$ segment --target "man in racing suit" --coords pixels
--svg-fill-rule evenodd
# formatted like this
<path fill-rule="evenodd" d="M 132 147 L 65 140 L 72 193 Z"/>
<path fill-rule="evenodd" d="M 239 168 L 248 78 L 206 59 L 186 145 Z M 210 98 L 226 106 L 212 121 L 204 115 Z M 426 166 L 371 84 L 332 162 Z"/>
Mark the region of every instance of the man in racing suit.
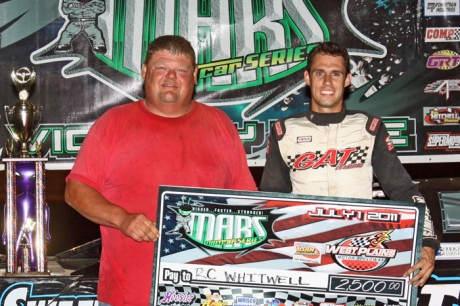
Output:
<path fill-rule="evenodd" d="M 304 78 L 311 91 L 311 106 L 308 111 L 279 120 L 274 124 L 270 134 L 265 167 L 259 189 L 266 191 L 325 196 L 372 199 L 372 182 L 374 173 L 383 190 L 390 199 L 398 201 L 411 201 L 425 204 L 424 199 L 399 160 L 389 135 L 381 119 L 359 111 L 346 110 L 343 99 L 344 91 L 351 82 L 349 55 L 345 49 L 333 43 L 321 43 L 310 52 Z M 434 269 L 435 253 L 440 246 L 435 234 L 428 207 L 427 206 L 424 223 L 422 255 L 420 261 L 408 270 L 404 277 L 419 269 L 419 271 L 410 281 L 417 287 L 425 284 Z"/>

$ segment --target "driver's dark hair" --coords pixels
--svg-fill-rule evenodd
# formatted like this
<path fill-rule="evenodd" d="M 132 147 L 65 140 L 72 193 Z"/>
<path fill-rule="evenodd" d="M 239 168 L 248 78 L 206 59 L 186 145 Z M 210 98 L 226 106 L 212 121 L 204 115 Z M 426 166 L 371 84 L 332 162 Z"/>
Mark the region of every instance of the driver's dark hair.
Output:
<path fill-rule="evenodd" d="M 343 57 L 346 71 L 347 74 L 350 73 L 350 58 L 348 53 L 346 49 L 339 45 L 335 43 L 331 42 L 322 42 L 313 48 L 308 55 L 307 60 L 307 65 L 306 69 L 309 73 L 311 68 L 313 64 L 315 56 L 319 54 L 325 55 L 338 56 Z"/>

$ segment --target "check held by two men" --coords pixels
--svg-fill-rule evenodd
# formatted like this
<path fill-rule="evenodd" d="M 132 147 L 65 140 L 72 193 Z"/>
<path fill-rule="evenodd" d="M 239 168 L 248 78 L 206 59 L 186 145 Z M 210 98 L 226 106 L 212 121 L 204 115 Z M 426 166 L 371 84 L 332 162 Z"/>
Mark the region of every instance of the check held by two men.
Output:
<path fill-rule="evenodd" d="M 159 207 L 157 224 L 162 230 L 155 249 L 151 302 L 156 305 L 224 305 L 245 306 L 272 305 L 285 306 L 370 305 L 416 305 L 416 288 L 408 284 L 410 277 L 401 277 L 417 261 L 421 250 L 422 226 L 425 207 L 421 204 L 401 202 L 319 197 L 260 192 L 250 192 L 162 186 L 160 190 Z"/>

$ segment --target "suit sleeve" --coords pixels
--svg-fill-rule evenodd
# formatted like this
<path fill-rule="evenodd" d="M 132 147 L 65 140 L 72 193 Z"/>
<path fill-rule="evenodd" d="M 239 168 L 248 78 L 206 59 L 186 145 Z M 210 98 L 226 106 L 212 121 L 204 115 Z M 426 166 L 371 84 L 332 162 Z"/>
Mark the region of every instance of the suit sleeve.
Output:
<path fill-rule="evenodd" d="M 401 163 L 397 155 L 396 151 L 384 124 L 382 122 L 377 132 L 372 158 L 372 162 L 374 173 L 378 180 L 384 192 L 391 200 L 402 201 L 406 201 L 426 204 L 422 195 Z M 426 206 L 425 210 L 423 234 L 423 246 L 429 246 L 437 251 L 439 247 L 439 242 L 435 233 L 433 224 L 428 206 Z"/>
<path fill-rule="evenodd" d="M 288 167 L 282 157 L 279 147 L 278 139 L 273 128 L 272 127 L 269 137 L 266 155 L 266 162 L 262 176 L 260 185 L 258 190 L 265 191 L 287 193 L 292 193 L 292 186 L 290 178 L 290 171 Z"/>

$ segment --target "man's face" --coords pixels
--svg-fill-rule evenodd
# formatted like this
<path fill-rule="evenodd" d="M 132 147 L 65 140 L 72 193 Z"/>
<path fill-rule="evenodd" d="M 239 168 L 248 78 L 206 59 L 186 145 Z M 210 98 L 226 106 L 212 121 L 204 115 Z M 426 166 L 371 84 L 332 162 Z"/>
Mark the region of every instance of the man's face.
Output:
<path fill-rule="evenodd" d="M 304 76 L 305 83 L 310 86 L 312 99 L 311 104 L 313 111 L 323 113 L 333 113 L 341 111 L 343 104 L 344 88 L 350 85 L 351 79 L 351 74 L 347 74 L 343 58 L 339 56 L 335 56 L 319 54 L 314 57 L 310 72 L 305 71 Z"/>
<path fill-rule="evenodd" d="M 190 109 L 194 88 L 197 78 L 197 67 L 194 67 L 191 59 L 185 55 L 175 55 L 165 51 L 158 51 L 153 54 L 147 63 L 142 66 L 142 76 L 144 80 L 145 91 L 146 95 L 145 99 L 147 108 L 152 112 L 167 117 L 176 117 L 184 115 Z"/>

